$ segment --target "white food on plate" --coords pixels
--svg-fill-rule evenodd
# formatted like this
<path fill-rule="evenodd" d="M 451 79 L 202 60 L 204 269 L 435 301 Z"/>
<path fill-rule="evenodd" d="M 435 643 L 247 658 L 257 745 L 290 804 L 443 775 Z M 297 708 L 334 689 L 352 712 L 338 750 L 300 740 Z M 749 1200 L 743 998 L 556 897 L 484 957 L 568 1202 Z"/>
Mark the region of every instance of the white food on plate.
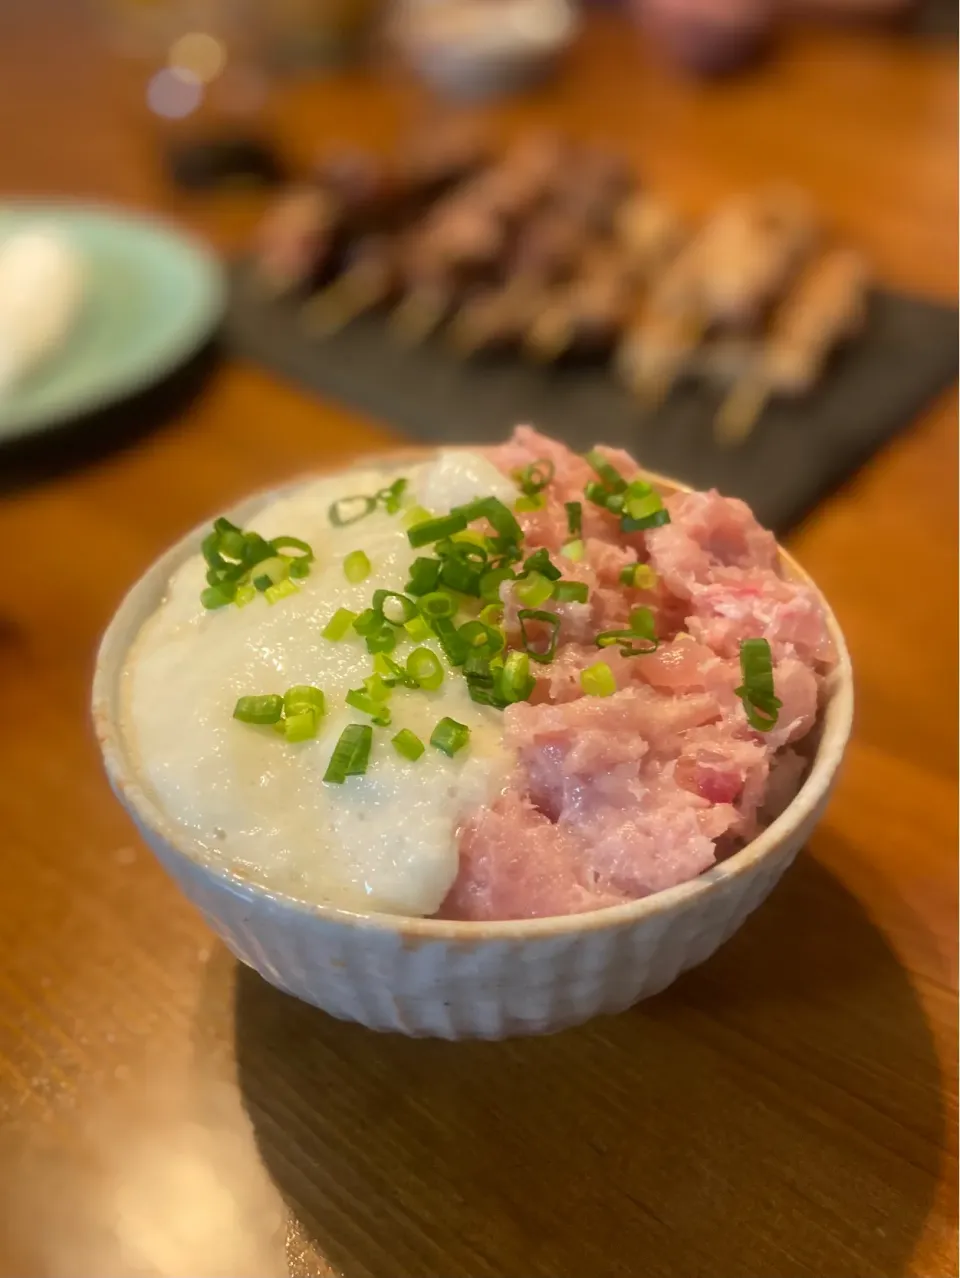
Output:
<path fill-rule="evenodd" d="M 358 910 L 430 915 L 439 908 L 458 871 L 456 830 L 464 812 L 490 800 L 499 790 L 510 761 L 501 744 L 501 713 L 471 701 L 465 681 L 449 673 L 437 692 L 397 688 L 390 701 L 391 727 L 375 729 L 369 769 L 339 785 L 321 782 L 334 746 L 347 723 L 369 723 L 367 716 L 345 705 L 344 696 L 372 672 L 372 658 L 358 636 L 331 643 L 320 634 L 338 607 L 362 611 L 378 588 L 402 590 L 415 554 L 409 545 L 402 517 L 378 510 L 346 528 L 330 526 L 330 502 L 353 493 L 373 493 L 401 475 L 408 477 L 411 500 L 439 513 L 478 496 L 516 497 L 516 488 L 483 457 L 451 450 L 428 462 L 390 471 L 368 470 L 313 481 L 248 518 L 245 525 L 268 538 L 288 534 L 310 542 L 316 558 L 298 593 L 270 606 L 261 595 L 246 606 L 207 611 L 200 602 L 207 567 L 198 552 L 173 575 L 164 604 L 146 624 L 131 651 L 124 677 L 125 728 L 139 772 L 167 815 L 230 868 L 250 871 L 259 881 L 306 899 Z M 322 687 L 328 707 L 316 739 L 292 745 L 269 729 L 233 720 L 234 703 L 241 695 L 279 693 L 298 683 Z M 397 755 L 389 739 L 407 727 L 427 743 L 437 721 L 446 715 L 470 727 L 470 744 L 451 759 L 430 745 L 418 762 Z M 365 551 L 373 566 L 369 578 L 352 586 L 343 575 L 342 559 L 357 548 Z M 404 639 L 393 654 L 402 659 L 416 644 Z M 423 644 L 443 655 L 432 638 Z"/>
<path fill-rule="evenodd" d="M 80 310 L 84 291 L 84 271 L 81 256 L 56 230 L 37 227 L 15 233 L 0 242 L 0 399 L 39 364 L 47 360 L 59 349 L 75 322 Z"/>

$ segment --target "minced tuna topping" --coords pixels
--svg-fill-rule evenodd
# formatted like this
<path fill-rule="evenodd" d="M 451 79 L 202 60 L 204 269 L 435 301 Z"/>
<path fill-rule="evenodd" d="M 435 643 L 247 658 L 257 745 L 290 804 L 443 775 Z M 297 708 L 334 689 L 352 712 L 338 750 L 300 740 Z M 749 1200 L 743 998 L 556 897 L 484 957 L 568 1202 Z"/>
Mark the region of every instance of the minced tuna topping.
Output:
<path fill-rule="evenodd" d="M 500 796 L 473 812 L 459 830 L 459 872 L 438 914 L 451 919 L 486 920 L 561 915 L 620 904 L 691 880 L 753 836 L 791 801 L 804 777 L 803 741 L 816 722 L 823 680 L 837 661 L 822 602 L 810 585 L 784 578 L 773 535 L 761 528 L 744 502 L 711 492 L 677 493 L 662 499 L 669 521 L 627 532 L 621 513 L 584 498 L 598 473 L 588 461 L 528 427 L 520 427 L 508 442 L 485 453 L 503 475 L 550 474 L 528 509 L 517 509 L 526 555 L 542 548 L 568 581 L 586 585 L 587 601 L 549 599 L 549 611 L 560 618 L 551 662 L 530 667 L 536 683 L 528 698 L 503 708 L 503 740 L 514 761 Z M 767 642 L 778 706 L 773 727 L 752 726 L 742 693 L 744 641 Z M 501 589 L 507 647 L 525 647 L 519 614 L 530 611 L 514 581 L 506 581 Z M 637 609 L 647 609 L 655 627 L 652 642 L 596 644 L 598 634 L 629 630 Z M 638 477 L 638 465 L 622 450 L 597 450 L 628 481 Z M 598 687 L 582 676 L 600 661 L 613 681 Z M 569 503 L 579 505 L 574 527 Z"/>

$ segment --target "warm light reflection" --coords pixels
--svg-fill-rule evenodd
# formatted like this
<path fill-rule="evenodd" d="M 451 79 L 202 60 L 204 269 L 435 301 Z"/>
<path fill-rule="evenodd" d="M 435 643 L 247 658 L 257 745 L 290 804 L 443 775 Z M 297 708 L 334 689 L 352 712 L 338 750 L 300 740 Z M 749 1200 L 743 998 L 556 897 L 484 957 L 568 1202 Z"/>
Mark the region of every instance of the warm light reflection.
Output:
<path fill-rule="evenodd" d="M 213 36 L 204 32 L 189 32 L 174 41 L 170 48 L 168 57 L 169 67 L 175 71 L 184 71 L 201 83 L 209 83 L 221 73 L 226 63 L 226 51 L 223 44 Z"/>
<path fill-rule="evenodd" d="M 164 69 L 156 73 L 149 82 L 147 89 L 147 101 L 150 109 L 158 115 L 171 119 L 182 119 L 193 113 L 201 103 L 203 96 L 203 87 L 199 80 L 190 72 L 181 67 Z"/>

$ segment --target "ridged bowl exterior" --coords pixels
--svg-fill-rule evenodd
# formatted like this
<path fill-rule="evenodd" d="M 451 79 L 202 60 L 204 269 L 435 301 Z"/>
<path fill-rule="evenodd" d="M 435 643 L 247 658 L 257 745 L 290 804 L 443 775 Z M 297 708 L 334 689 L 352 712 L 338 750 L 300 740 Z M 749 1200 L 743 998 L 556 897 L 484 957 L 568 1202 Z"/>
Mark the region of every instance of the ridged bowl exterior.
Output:
<path fill-rule="evenodd" d="M 419 1036 L 492 1039 L 556 1031 L 629 1006 L 668 987 L 680 973 L 706 960 L 768 895 L 818 822 L 837 776 L 852 721 L 852 676 L 842 634 L 830 617 L 841 660 L 830 681 L 817 752 L 801 792 L 782 816 L 745 848 L 694 881 L 627 905 L 570 917 L 482 924 L 353 914 L 311 905 L 267 891 L 203 856 L 167 818 L 141 786 L 128 757 L 121 732 L 119 682 L 129 648 L 144 621 L 159 606 L 172 571 L 199 546 L 195 531 L 159 560 L 131 590 L 103 638 L 94 682 L 93 717 L 111 784 L 154 853 L 234 954 L 275 986 L 335 1016 L 377 1029 Z M 236 521 L 277 494 L 262 494 L 232 513 Z M 801 571 L 787 558 L 790 573 Z"/>

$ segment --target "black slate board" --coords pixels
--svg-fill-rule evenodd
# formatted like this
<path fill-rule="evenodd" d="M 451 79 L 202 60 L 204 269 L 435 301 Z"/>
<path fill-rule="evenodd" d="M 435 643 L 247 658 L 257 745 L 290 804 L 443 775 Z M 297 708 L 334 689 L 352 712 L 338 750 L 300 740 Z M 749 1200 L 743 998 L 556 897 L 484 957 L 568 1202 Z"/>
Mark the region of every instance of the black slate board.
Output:
<path fill-rule="evenodd" d="M 237 351 L 315 391 L 382 418 L 415 441 L 429 443 L 492 442 L 504 438 L 516 423 L 527 422 L 581 450 L 598 441 L 627 449 L 642 465 L 701 488 L 713 487 L 748 501 L 760 521 L 781 535 L 915 417 L 922 408 L 954 380 L 957 370 L 958 332 L 957 310 L 915 298 L 880 292 L 873 297 L 867 330 L 859 341 L 837 357 L 820 387 L 802 402 L 768 407 L 752 438 L 742 448 L 728 452 L 712 445 L 711 427 L 718 400 L 707 388 L 681 386 L 655 414 L 645 414 L 602 367 L 539 369 L 513 359 L 461 363 L 436 342 L 409 351 L 393 342 L 380 316 L 362 318 L 332 338 L 313 342 L 304 336 L 294 307 L 259 298 L 241 265 L 234 268 L 225 337 Z"/>

